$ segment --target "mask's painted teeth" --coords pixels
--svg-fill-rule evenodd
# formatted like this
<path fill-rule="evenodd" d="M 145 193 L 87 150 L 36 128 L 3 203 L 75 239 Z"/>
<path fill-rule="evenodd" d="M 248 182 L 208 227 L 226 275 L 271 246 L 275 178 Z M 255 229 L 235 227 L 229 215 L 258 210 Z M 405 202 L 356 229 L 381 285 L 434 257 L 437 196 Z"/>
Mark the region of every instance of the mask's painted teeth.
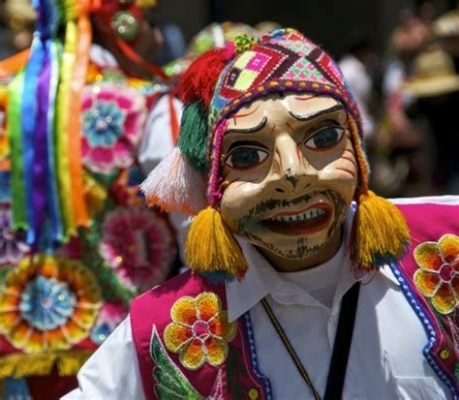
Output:
<path fill-rule="evenodd" d="M 320 217 L 326 214 L 327 213 L 324 209 L 320 208 L 311 208 L 298 214 L 292 215 L 286 215 L 275 217 L 270 219 L 271 221 L 280 222 L 296 222 L 312 220 L 316 218 Z"/>

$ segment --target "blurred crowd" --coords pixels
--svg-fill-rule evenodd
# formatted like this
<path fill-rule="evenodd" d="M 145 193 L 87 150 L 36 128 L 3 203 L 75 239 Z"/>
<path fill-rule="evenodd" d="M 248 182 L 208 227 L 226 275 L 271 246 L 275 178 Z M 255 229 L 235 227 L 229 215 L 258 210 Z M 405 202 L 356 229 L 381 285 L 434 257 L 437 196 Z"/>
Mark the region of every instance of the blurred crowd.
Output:
<path fill-rule="evenodd" d="M 377 53 L 368 33 L 357 34 L 350 42 L 348 54 L 341 59 L 340 66 L 363 112 L 366 139 L 372 170 L 372 187 L 378 192 L 390 197 L 453 193 L 459 193 L 459 159 L 456 154 L 459 143 L 459 130 L 455 120 L 455 110 L 459 110 L 459 10 L 453 10 L 436 17 L 432 3 L 424 2 L 416 9 L 404 9 L 398 17 L 398 24 L 391 34 L 387 51 L 383 56 Z"/>

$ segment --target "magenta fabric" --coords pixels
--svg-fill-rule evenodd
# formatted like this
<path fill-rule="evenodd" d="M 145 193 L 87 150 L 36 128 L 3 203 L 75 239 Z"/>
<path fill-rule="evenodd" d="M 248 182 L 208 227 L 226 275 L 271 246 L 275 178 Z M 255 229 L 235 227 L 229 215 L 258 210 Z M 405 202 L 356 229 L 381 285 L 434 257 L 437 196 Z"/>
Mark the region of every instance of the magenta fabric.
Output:
<path fill-rule="evenodd" d="M 208 291 L 216 293 L 221 298 L 223 310 L 227 309 L 225 288 L 223 284 L 217 285 L 211 285 L 199 276 L 186 272 L 136 298 L 132 304 L 130 314 L 133 338 L 136 349 L 145 397 L 149 400 L 155 399 L 153 370 L 154 366 L 150 353 L 150 342 L 154 324 L 162 341 L 164 329 L 171 321 L 170 311 L 173 305 L 180 297 L 187 296 L 194 297 L 203 292 Z M 247 336 L 242 317 L 238 322 L 238 329 L 236 337 L 229 343 L 229 347 L 241 354 L 244 360 L 245 365 L 238 365 L 238 378 L 246 394 L 251 390 L 257 390 L 260 399 L 265 397 L 265 388 L 257 378 L 251 360 L 252 354 L 247 342 Z M 218 369 L 207 364 L 195 371 L 190 371 L 182 366 L 176 353 L 167 352 L 175 364 L 184 374 L 196 390 L 204 396 L 208 396 L 216 379 Z M 230 399 L 235 398 L 229 382 L 235 380 L 228 377 L 226 362 L 220 367 L 223 371 L 223 399 Z"/>
<path fill-rule="evenodd" d="M 419 293 L 413 281 L 413 275 L 418 268 L 413 256 L 414 247 L 426 241 L 437 242 L 445 234 L 459 234 L 459 205 L 425 204 L 397 205 L 407 219 L 410 228 L 411 238 L 409 249 L 401 261 L 392 268 L 410 305 L 425 327 L 428 338 L 424 352 L 424 356 L 437 374 L 453 393 L 458 390 L 454 372 L 456 359 L 454 345 L 451 332 L 446 321 L 446 316 L 442 316 L 434 311 L 428 299 Z M 199 276 L 187 272 L 144 294 L 133 302 L 131 310 L 131 325 L 146 399 L 155 399 L 153 372 L 153 362 L 150 355 L 150 341 L 154 324 L 162 340 L 165 327 L 171 322 L 170 310 L 175 301 L 184 296 L 196 296 L 205 291 L 214 292 L 221 298 L 223 309 L 227 308 L 224 285 L 211 285 Z M 241 375 L 245 377 L 242 382 L 246 395 L 252 389 L 256 389 L 260 398 L 266 398 L 266 393 L 252 362 L 254 349 L 249 345 L 247 327 L 242 316 L 238 322 L 238 332 L 236 338 L 228 345 L 243 355 L 245 365 L 240 365 Z M 183 368 L 176 354 L 168 352 L 169 356 L 188 379 L 195 389 L 204 396 L 208 396 L 216 379 L 217 369 L 206 364 L 195 372 Z M 229 382 L 226 372 L 223 381 L 223 399 L 231 399 L 236 397 Z M 228 366 L 224 363 L 221 368 L 225 373 Z M 445 349 L 449 355 L 445 358 Z"/>
<path fill-rule="evenodd" d="M 451 318 L 457 327 L 458 319 L 453 315 L 445 316 L 435 311 L 427 298 L 418 291 L 413 281 L 413 276 L 419 267 L 416 263 L 413 254 L 415 247 L 422 243 L 429 241 L 436 242 L 445 234 L 459 235 L 459 206 L 442 204 L 413 204 L 409 205 L 397 205 L 406 217 L 410 230 L 411 240 L 408 251 L 399 264 L 399 270 L 410 290 L 401 285 L 404 292 L 417 315 L 424 322 L 420 311 L 415 308 L 417 304 L 426 315 L 435 331 L 435 336 L 426 329 L 431 344 L 427 343 L 424 354 L 439 377 L 456 393 L 459 389 L 457 381 L 454 375 L 455 365 L 457 361 L 451 328 Z M 410 298 L 410 294 L 414 296 L 414 302 Z M 446 358 L 445 354 L 450 354 Z"/>

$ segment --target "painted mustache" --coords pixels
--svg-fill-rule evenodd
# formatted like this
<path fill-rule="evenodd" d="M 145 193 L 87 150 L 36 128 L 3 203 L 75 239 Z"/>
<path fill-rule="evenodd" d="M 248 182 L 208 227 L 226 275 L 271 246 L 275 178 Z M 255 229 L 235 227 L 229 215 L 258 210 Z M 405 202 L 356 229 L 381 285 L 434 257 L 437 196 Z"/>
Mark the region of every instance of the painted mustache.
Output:
<path fill-rule="evenodd" d="M 247 215 L 241 218 L 241 220 L 251 220 L 272 210 L 279 209 L 279 212 L 285 211 L 285 209 L 291 208 L 295 206 L 299 205 L 303 203 L 308 203 L 312 199 L 322 195 L 330 200 L 335 205 L 344 202 L 341 195 L 337 192 L 332 190 L 324 190 L 320 191 L 314 191 L 290 200 L 282 199 L 270 199 L 262 201 L 258 203 L 248 211 Z"/>
<path fill-rule="evenodd" d="M 333 207 L 336 221 L 341 214 L 345 206 L 345 202 L 341 195 L 337 192 L 332 190 L 324 190 L 311 192 L 291 200 L 275 199 L 269 199 L 260 202 L 250 209 L 246 216 L 241 218 L 238 225 L 238 230 L 242 232 L 247 230 L 249 226 L 258 225 L 260 224 L 280 233 L 296 235 L 301 234 L 307 235 L 321 229 L 329 224 L 330 220 L 333 216 Z M 307 204 L 313 199 L 319 196 L 322 196 L 328 199 L 334 207 L 324 203 Z M 297 205 L 308 204 L 307 208 L 297 211 L 290 211 Z M 269 213 L 273 210 L 278 210 L 277 213 Z M 268 212 L 270 215 L 267 219 Z"/>

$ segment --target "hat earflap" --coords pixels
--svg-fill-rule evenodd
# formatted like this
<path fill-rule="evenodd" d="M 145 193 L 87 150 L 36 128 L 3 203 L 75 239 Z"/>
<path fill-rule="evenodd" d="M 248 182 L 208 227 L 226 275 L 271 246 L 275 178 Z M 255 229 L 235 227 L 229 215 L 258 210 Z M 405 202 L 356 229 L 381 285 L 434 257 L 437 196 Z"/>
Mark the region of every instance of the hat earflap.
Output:
<path fill-rule="evenodd" d="M 358 134 L 358 129 L 355 121 L 350 117 L 350 128 L 360 175 L 360 188 L 357 199 L 358 205 L 353 227 L 351 246 L 351 259 L 357 268 L 369 270 L 394 262 L 403 256 L 409 244 L 410 233 L 407 223 L 403 215 L 395 205 L 386 199 L 377 195 L 368 189 L 368 179 L 369 173 L 368 166 Z"/>
<path fill-rule="evenodd" d="M 217 205 L 221 198 L 220 175 L 220 160 L 221 144 L 227 125 L 225 120 L 217 126 L 215 133 L 211 167 L 208 187 L 209 207 L 199 212 L 193 221 L 188 232 L 185 248 L 185 255 L 186 263 L 192 271 L 206 276 L 210 281 L 219 282 L 235 278 L 242 278 L 247 270 L 247 265 L 239 245 L 232 233 L 223 220 Z"/>

